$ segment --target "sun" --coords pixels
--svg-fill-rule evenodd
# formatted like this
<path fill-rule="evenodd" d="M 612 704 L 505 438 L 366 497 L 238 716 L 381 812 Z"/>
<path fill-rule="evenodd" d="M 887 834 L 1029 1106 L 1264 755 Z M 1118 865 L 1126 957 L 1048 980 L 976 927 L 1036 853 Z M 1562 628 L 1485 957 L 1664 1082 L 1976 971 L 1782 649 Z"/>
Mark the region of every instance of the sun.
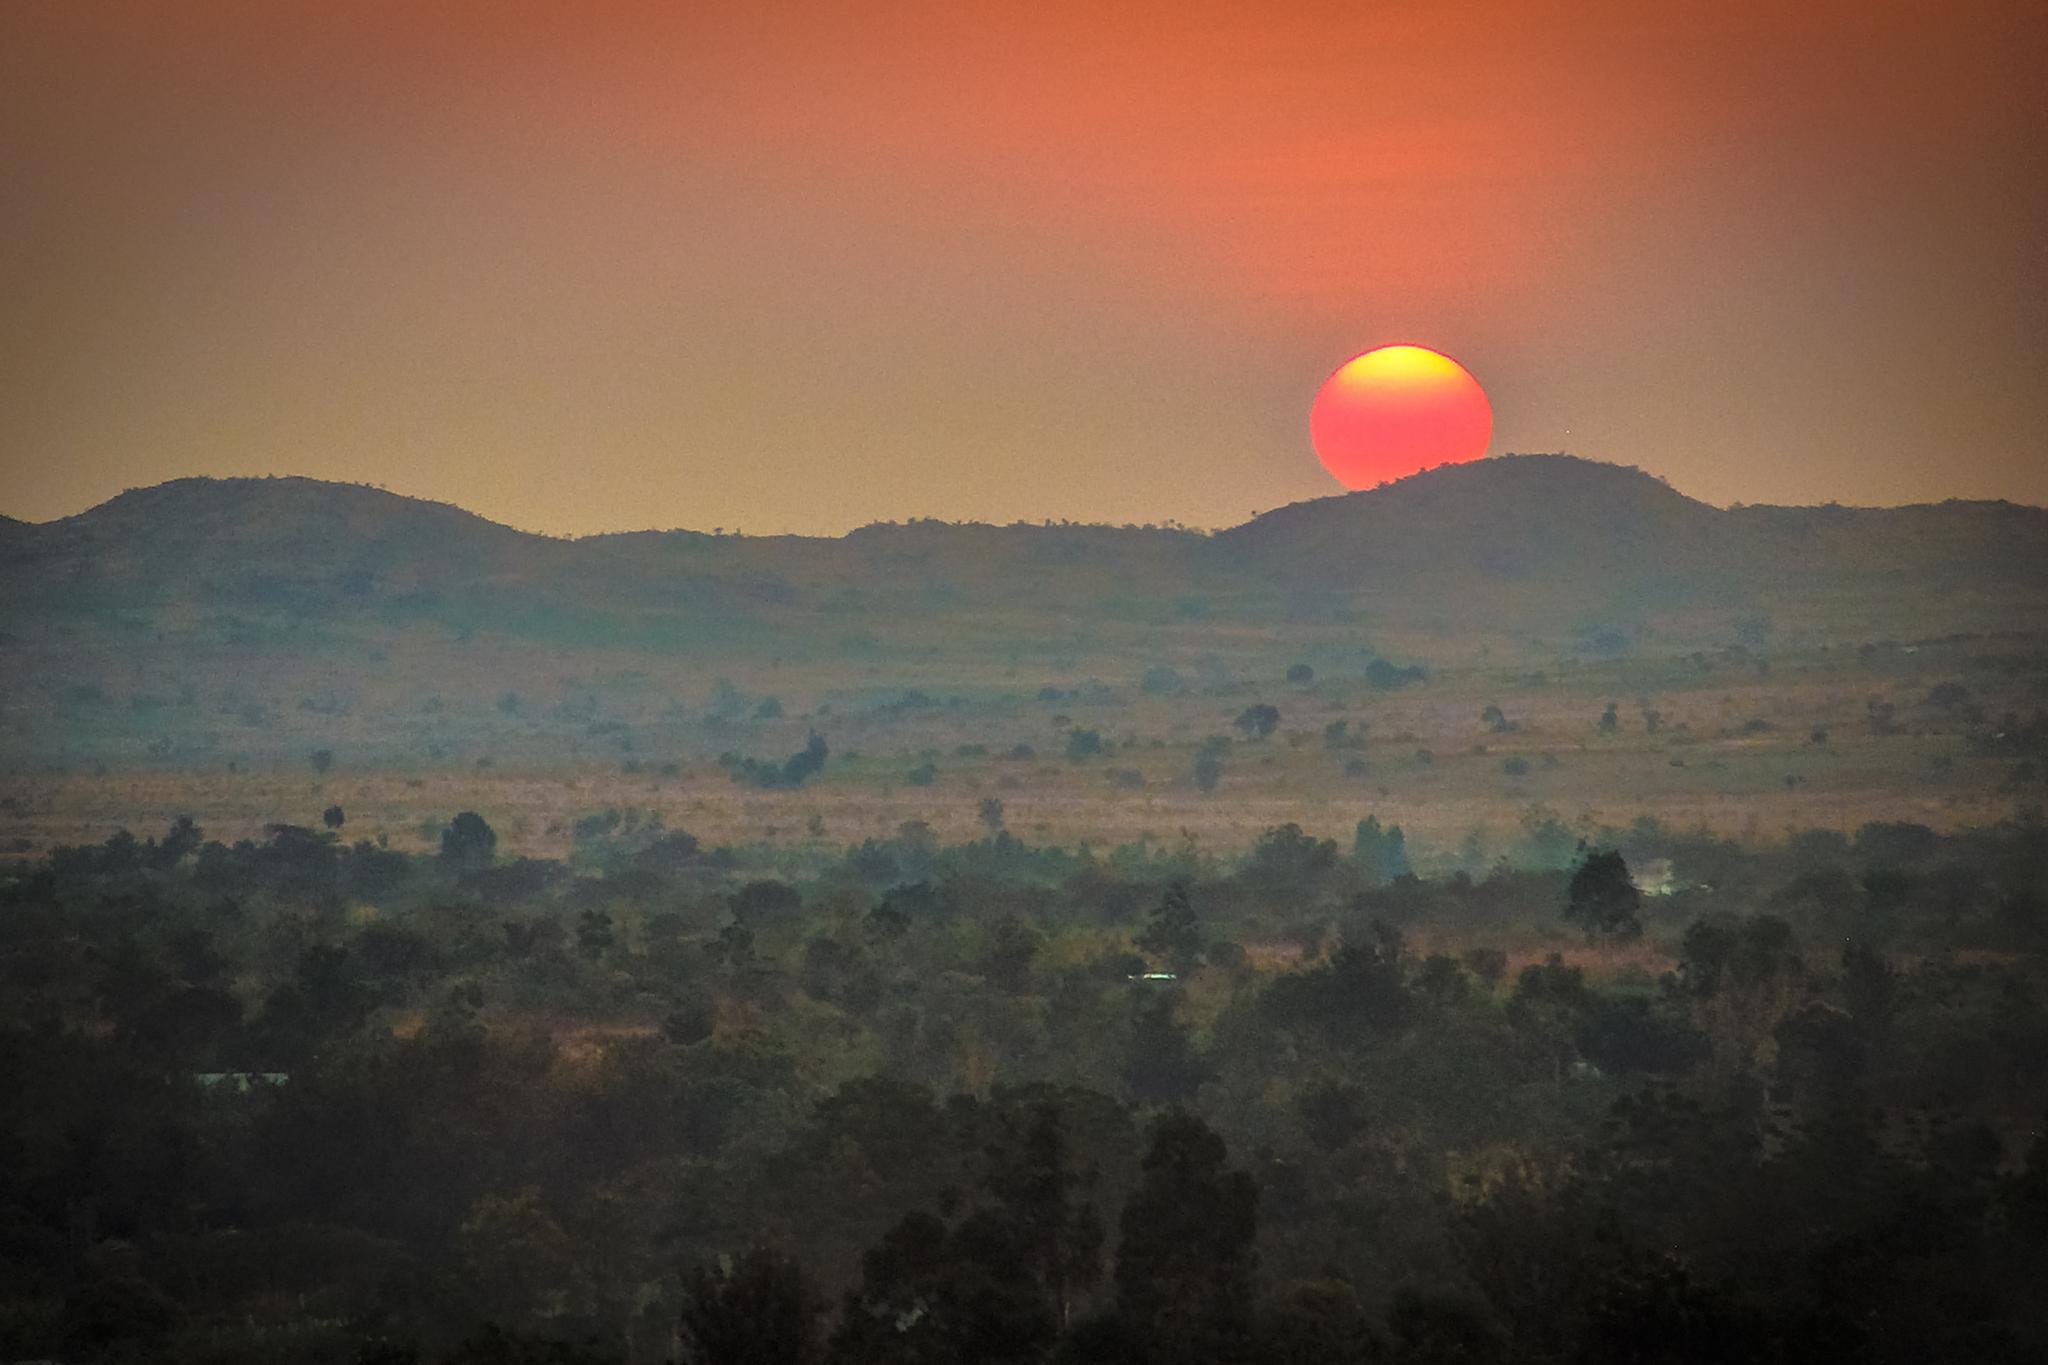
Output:
<path fill-rule="evenodd" d="M 1333 477 L 1350 489 L 1366 488 L 1441 464 L 1468 462 L 1485 454 L 1492 435 L 1493 413 L 1483 388 L 1461 364 L 1436 350 L 1400 343 L 1372 349 L 1344 363 L 1323 383 L 1310 413 L 1310 437 L 1318 457 Z"/>

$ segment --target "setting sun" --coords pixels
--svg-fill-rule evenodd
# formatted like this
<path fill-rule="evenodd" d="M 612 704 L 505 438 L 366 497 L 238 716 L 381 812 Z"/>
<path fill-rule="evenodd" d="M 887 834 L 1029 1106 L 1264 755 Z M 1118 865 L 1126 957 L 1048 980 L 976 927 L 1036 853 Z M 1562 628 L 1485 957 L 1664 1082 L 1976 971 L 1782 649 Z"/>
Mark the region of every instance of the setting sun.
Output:
<path fill-rule="evenodd" d="M 1327 470 L 1349 489 L 1363 489 L 1441 464 L 1469 461 L 1485 454 L 1493 430 L 1493 411 L 1481 386 L 1459 362 L 1426 347 L 1403 344 L 1380 347 L 1355 357 L 1330 376 L 1317 395 L 1310 418 L 1312 444 Z"/>

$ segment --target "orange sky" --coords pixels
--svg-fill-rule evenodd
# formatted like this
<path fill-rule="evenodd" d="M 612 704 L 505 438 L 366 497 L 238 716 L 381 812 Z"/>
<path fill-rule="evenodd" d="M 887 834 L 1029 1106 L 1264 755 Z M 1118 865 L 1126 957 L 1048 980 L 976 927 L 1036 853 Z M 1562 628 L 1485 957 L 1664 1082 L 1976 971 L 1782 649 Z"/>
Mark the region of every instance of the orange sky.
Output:
<path fill-rule="evenodd" d="M 904 516 L 1233 523 L 1254 509 L 1335 490 L 1307 445 L 1307 405 L 1334 365 L 1371 344 L 1418 340 L 1458 356 L 1493 396 L 1497 450 L 1564 450 L 1643 466 L 1708 500 L 1885 502 L 1988 495 L 2047 504 L 2048 23 L 2039 4 L 1325 4 L 765 4 L 387 0 L 12 0 L 0 16 L 0 511 L 41 520 L 176 475 L 293 472 L 387 484 L 531 528 L 572 533 L 647 525 L 821 531 Z"/>

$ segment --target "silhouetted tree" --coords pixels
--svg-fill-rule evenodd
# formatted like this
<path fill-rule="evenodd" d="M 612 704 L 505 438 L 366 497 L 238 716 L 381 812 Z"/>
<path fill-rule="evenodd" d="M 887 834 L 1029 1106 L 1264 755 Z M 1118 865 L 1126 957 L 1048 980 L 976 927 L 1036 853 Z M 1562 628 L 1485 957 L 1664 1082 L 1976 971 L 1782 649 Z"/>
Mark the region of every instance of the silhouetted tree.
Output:
<path fill-rule="evenodd" d="M 1032 1280 L 1018 1272 L 1031 1253 L 1025 1229 L 995 1210 L 976 1210 L 953 1229 L 935 1215 L 918 1211 L 903 1217 L 863 1259 L 860 1287 L 847 1296 L 828 1354 L 834 1365 L 948 1365 L 961 1361 L 982 1361 L 994 1365 L 1037 1360 L 1058 1330 L 1051 1307 Z"/>
<path fill-rule="evenodd" d="M 465 811 L 458 814 L 442 832 L 440 848 L 441 856 L 445 861 L 465 867 L 476 867 L 488 864 L 494 858 L 497 839 L 496 833 L 482 817 L 473 811 Z"/>
<path fill-rule="evenodd" d="M 1176 1018 L 1176 996 L 1172 993 L 1161 993 L 1139 1001 L 1123 1076 L 1126 1094 L 1140 1104 L 1175 1104 L 1191 1100 L 1200 1086 L 1214 1075 L 1213 1069 L 1200 1054 Z"/>
<path fill-rule="evenodd" d="M 1055 1322 L 1062 1328 L 1070 1322 L 1077 1299 L 1091 1291 L 1100 1277 L 1104 1232 L 1099 1213 L 1086 1196 L 1094 1172 L 1074 1169 L 1064 1115 L 1058 1102 L 1042 1102 L 1031 1106 L 1029 1122 L 1020 1137 L 993 1150 L 984 1187 L 1019 1235 L 1020 1267 L 1036 1282 Z"/>
<path fill-rule="evenodd" d="M 812 730 L 809 735 L 804 749 L 793 755 L 784 763 L 781 773 L 782 785 L 792 787 L 799 786 L 822 769 L 829 754 L 828 745 L 821 735 Z"/>
<path fill-rule="evenodd" d="M 1352 855 L 1365 879 L 1371 885 L 1382 885 L 1410 874 L 1410 866 L 1405 844 L 1405 836 L 1400 826 L 1390 825 L 1383 828 L 1376 816 L 1368 816 L 1355 827 Z"/>
<path fill-rule="evenodd" d="M 1603 937 L 1630 939 L 1639 937 L 1642 931 L 1639 916 L 1640 894 L 1633 883 L 1622 855 L 1617 851 L 1589 852 L 1570 878 L 1564 917 L 1581 928 L 1588 938 Z"/>
<path fill-rule="evenodd" d="M 1205 939 L 1185 883 L 1175 882 L 1167 887 L 1159 903 L 1150 913 L 1146 926 L 1134 939 L 1135 946 L 1141 951 L 1154 956 L 1178 973 L 1190 971 L 1201 961 Z"/>
<path fill-rule="evenodd" d="M 1146 1360 L 1205 1365 L 1242 1358 L 1252 1330 L 1258 1191 L 1249 1174 L 1228 1169 L 1225 1143 L 1197 1117 L 1175 1109 L 1154 1122 L 1139 1184 L 1123 1211 L 1115 1277 L 1117 1315 Z"/>

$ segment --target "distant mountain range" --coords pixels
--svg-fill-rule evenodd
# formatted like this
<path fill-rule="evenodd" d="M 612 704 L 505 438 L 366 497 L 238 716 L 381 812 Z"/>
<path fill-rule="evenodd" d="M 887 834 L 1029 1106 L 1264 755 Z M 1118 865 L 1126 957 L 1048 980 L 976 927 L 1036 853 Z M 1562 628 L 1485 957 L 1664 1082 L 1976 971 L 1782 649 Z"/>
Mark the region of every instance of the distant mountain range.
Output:
<path fill-rule="evenodd" d="M 128 492 L 77 516 L 42 524 L 0 519 L 0 628 L 19 641 L 53 628 L 150 621 L 158 631 L 203 632 L 223 618 L 320 620 L 339 630 L 430 624 L 513 637 L 686 649 L 852 622 L 885 637 L 955 619 L 964 634 L 991 629 L 992 615 L 1191 629 L 1220 620 L 1362 619 L 1449 636 L 1462 631 L 1565 640 L 1603 621 L 1682 647 L 1697 633 L 1652 618 L 1765 610 L 1806 625 L 1897 618 L 1902 629 L 2032 627 L 2048 605 L 2048 510 L 1998 502 L 1954 502 L 1893 508 L 1708 506 L 1637 470 L 1560 455 L 1522 455 L 1441 468 L 1372 490 L 1292 504 L 1221 532 L 1081 525 L 879 524 L 834 539 L 647 531 L 563 539 L 517 531 L 449 505 L 308 478 L 184 479 Z"/>

